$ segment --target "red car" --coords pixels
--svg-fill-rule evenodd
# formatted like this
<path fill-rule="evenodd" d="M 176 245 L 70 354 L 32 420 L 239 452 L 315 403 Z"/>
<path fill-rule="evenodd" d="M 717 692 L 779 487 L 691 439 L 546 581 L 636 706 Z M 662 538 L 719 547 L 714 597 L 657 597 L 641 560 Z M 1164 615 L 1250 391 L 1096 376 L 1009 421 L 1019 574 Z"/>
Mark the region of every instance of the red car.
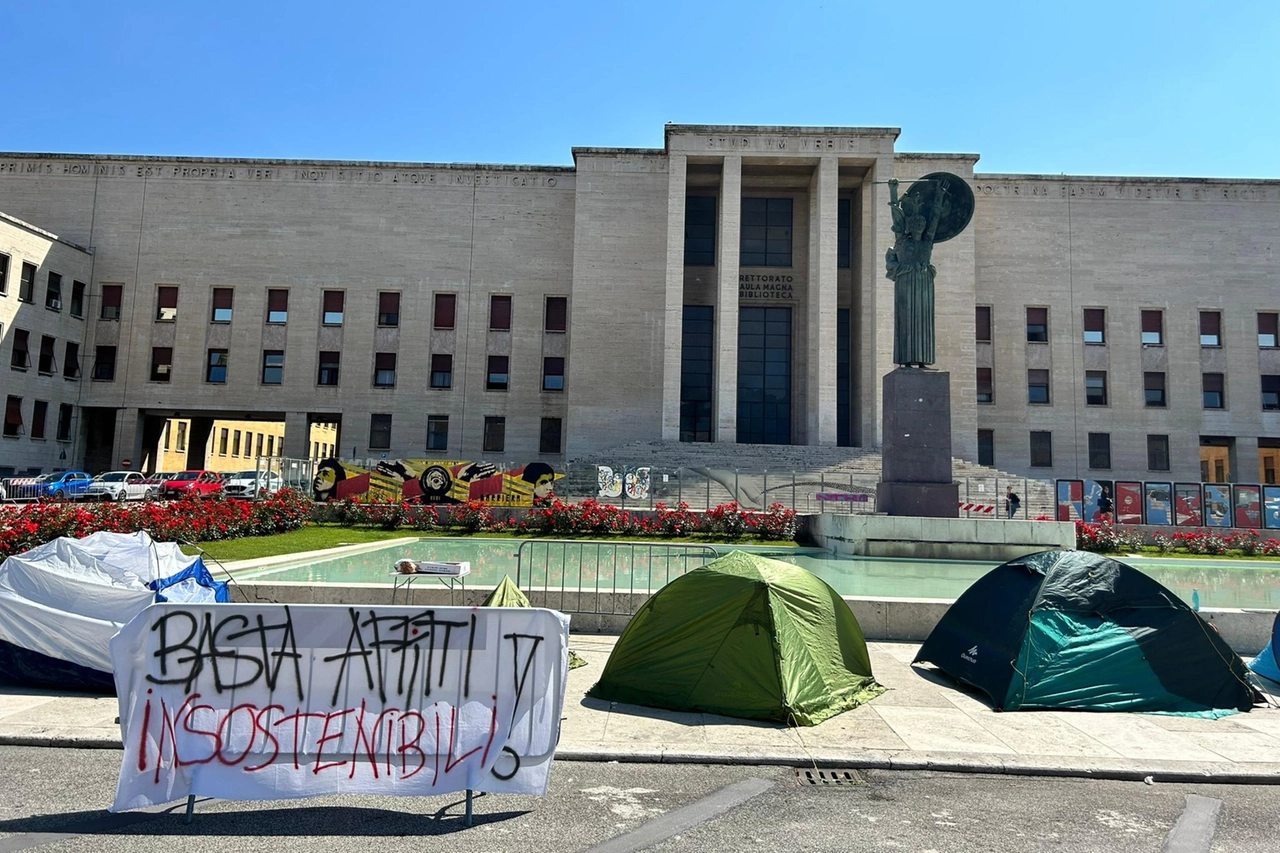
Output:
<path fill-rule="evenodd" d="M 161 497 L 165 499 L 196 498 L 207 498 L 221 496 L 223 489 L 220 475 L 212 471 L 200 470 L 189 470 L 180 472 L 161 486 Z"/>

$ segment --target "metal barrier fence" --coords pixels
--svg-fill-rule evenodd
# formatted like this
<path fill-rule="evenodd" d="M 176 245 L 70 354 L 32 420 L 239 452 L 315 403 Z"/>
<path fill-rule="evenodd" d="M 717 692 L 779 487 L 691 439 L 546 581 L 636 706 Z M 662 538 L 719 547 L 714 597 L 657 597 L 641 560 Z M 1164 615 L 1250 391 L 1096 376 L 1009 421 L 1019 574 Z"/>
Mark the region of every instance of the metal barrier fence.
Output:
<path fill-rule="evenodd" d="M 542 605 L 570 612 L 622 615 L 633 615 L 647 597 L 674 579 L 717 558 L 721 553 L 713 546 L 643 542 L 608 542 L 536 539 L 521 541 L 517 553 L 517 586 L 526 593 L 542 593 Z"/>

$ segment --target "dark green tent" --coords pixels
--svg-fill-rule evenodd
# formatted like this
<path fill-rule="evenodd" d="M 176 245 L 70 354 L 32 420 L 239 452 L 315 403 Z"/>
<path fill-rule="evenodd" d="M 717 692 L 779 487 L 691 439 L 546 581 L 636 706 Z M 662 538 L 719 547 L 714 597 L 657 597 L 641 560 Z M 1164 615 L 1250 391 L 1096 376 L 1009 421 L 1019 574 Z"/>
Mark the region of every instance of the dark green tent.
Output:
<path fill-rule="evenodd" d="M 1046 551 L 1007 562 L 981 578 L 953 603 L 921 648 L 915 660 L 931 662 L 947 674 L 988 694 L 998 709 L 1067 709 L 1113 711 L 1211 712 L 1217 710 L 1250 710 L 1257 696 L 1247 677 L 1244 663 L 1209 625 L 1170 591 L 1140 571 L 1118 561 L 1083 551 Z"/>
<path fill-rule="evenodd" d="M 884 690 L 873 678 L 865 641 L 856 619 L 843 599 L 818 577 L 794 565 L 735 551 L 675 580 L 654 595 L 627 624 L 590 696 L 603 699 L 677 710 L 701 711 L 729 716 L 813 725 L 869 700 Z"/>
<path fill-rule="evenodd" d="M 508 576 L 504 575 L 502 580 L 484 601 L 481 606 L 490 607 L 520 607 L 527 608 L 532 606 L 528 598 Z"/>

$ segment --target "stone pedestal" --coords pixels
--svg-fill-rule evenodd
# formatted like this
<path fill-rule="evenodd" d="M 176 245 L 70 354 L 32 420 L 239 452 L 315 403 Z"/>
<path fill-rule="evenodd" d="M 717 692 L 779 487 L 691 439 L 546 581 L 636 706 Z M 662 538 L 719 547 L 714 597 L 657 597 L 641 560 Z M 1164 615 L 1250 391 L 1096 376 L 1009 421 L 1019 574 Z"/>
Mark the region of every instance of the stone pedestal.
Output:
<path fill-rule="evenodd" d="M 885 376 L 883 382 L 883 428 L 882 477 L 877 489 L 877 511 L 895 516 L 958 517 L 958 484 L 952 479 L 949 372 L 899 367 Z"/>

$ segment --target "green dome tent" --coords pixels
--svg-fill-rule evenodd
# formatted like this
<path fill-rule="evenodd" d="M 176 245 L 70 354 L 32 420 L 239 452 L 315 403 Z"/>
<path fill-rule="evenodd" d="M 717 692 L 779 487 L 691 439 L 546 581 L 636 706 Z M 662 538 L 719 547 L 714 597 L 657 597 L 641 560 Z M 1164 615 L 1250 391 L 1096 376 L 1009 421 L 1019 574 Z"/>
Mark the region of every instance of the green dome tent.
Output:
<path fill-rule="evenodd" d="M 798 566 L 735 551 L 672 581 L 650 599 L 628 623 L 590 697 L 677 710 L 699 711 L 736 717 L 812 725 L 869 701 L 884 690 L 873 678 L 865 640 L 856 619 L 843 599 L 820 579 Z"/>
<path fill-rule="evenodd" d="M 483 607 L 505 607 L 528 608 L 533 606 L 527 597 L 511 579 L 505 574 L 502 580 L 482 603 Z M 570 670 L 586 665 L 586 661 L 570 648 L 568 652 L 568 664 Z"/>
<path fill-rule="evenodd" d="M 1259 696 L 1247 678 L 1245 665 L 1220 636 L 1171 591 L 1138 570 L 1116 560 L 1081 551 L 1046 551 L 1009 561 L 980 578 L 953 603 L 922 646 L 914 662 L 928 661 L 955 679 L 978 688 L 990 696 L 998 709 L 1064 709 L 1110 711 L 1149 711 L 1208 714 L 1232 710 L 1248 711 Z"/>

